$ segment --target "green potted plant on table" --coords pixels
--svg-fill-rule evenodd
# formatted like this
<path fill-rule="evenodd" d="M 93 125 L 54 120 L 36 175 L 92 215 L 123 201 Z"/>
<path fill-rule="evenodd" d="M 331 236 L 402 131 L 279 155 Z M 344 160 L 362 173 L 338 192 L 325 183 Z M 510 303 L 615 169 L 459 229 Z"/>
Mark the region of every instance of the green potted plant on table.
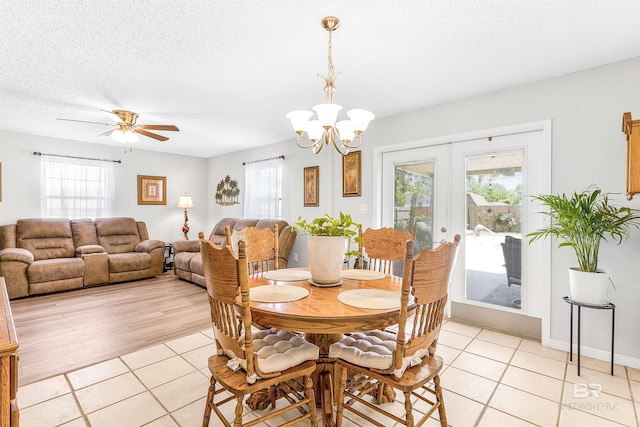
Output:
<path fill-rule="evenodd" d="M 308 235 L 308 254 L 309 266 L 312 277 L 310 282 L 317 286 L 334 286 L 341 284 L 341 271 L 345 256 L 357 255 L 357 251 L 344 252 L 345 238 L 351 241 L 358 241 L 357 233 L 358 224 L 353 221 L 350 215 L 340 213 L 339 217 L 335 218 L 327 214 L 309 221 L 300 217 L 293 228 L 294 232 Z"/>
<path fill-rule="evenodd" d="M 604 193 L 598 188 L 590 187 L 579 193 L 575 192 L 570 197 L 565 194 L 547 195 L 537 195 L 532 197 L 550 209 L 541 213 L 550 216 L 551 224 L 526 235 L 531 238 L 530 242 L 554 236 L 558 241 L 558 248 L 569 247 L 573 249 L 578 260 L 579 267 L 570 267 L 569 272 L 570 297 L 575 301 L 591 304 L 607 304 L 607 290 L 610 279 L 604 271 L 598 269 L 598 262 L 600 243 L 609 237 L 618 244 L 626 240 L 632 227 L 640 228 L 638 211 L 627 207 L 615 207 L 609 201 L 609 193 Z"/>

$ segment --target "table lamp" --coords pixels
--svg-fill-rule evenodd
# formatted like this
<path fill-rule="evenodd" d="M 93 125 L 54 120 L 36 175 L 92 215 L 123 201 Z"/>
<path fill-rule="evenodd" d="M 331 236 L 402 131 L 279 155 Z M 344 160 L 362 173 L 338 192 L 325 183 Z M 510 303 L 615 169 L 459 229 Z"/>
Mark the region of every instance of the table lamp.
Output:
<path fill-rule="evenodd" d="M 188 240 L 188 233 L 189 229 L 188 224 L 188 215 L 187 208 L 194 208 L 191 196 L 186 193 L 182 196 L 181 194 L 177 207 L 184 209 L 184 224 L 182 228 L 182 231 L 184 235 L 184 240 Z"/>

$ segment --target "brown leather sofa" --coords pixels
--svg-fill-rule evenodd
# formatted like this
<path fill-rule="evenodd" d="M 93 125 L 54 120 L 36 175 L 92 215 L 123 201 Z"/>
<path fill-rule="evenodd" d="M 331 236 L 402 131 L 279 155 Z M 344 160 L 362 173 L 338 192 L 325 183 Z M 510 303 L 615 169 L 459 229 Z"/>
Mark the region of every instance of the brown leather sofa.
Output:
<path fill-rule="evenodd" d="M 134 218 L 110 218 L 73 220 L 61 219 L 22 219 L 13 224 L 0 226 L 0 274 L 4 277 L 10 299 L 32 295 L 147 278 L 162 275 L 164 263 L 164 241 L 150 240 L 145 223 Z"/>
<path fill-rule="evenodd" d="M 278 242 L 278 251 L 279 255 L 278 264 L 278 268 L 286 268 L 289 255 L 297 234 L 292 231 L 292 227 L 285 221 L 281 220 L 265 219 L 248 219 L 224 218 L 215 225 L 209 237 L 210 241 L 219 246 L 226 245 L 225 226 L 229 226 L 233 230 L 240 230 L 246 227 L 267 228 L 272 228 L 274 224 L 278 224 L 279 237 Z M 180 278 L 197 284 L 201 286 L 206 287 L 204 278 L 202 260 L 200 254 L 199 242 L 196 240 L 182 240 L 173 243 L 174 269 L 175 274 Z"/>

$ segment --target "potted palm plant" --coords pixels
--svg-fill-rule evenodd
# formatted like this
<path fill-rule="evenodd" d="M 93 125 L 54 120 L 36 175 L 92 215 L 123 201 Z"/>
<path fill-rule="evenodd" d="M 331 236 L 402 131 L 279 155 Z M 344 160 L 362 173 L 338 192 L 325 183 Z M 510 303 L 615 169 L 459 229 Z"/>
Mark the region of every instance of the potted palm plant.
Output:
<path fill-rule="evenodd" d="M 309 221 L 300 217 L 293 228 L 294 232 L 308 235 L 308 252 L 309 268 L 312 276 L 311 283 L 320 286 L 340 285 L 341 281 L 341 271 L 345 256 L 357 255 L 357 251 L 352 251 L 345 253 L 345 238 L 351 241 L 358 241 L 357 232 L 358 224 L 353 221 L 350 215 L 340 212 L 339 217 L 335 218 L 327 214 Z"/>
<path fill-rule="evenodd" d="M 640 228 L 640 216 L 638 211 L 627 207 L 616 207 L 609 203 L 609 193 L 603 193 L 599 188 L 590 187 L 580 193 L 576 192 L 569 196 L 565 194 L 547 195 L 537 195 L 532 197 L 550 209 L 541 213 L 549 216 L 551 220 L 548 226 L 526 235 L 531 238 L 530 242 L 551 237 L 558 239 L 558 248 L 569 247 L 573 249 L 578 260 L 579 267 L 570 267 L 569 272 L 570 296 L 575 301 L 592 304 L 606 304 L 608 285 L 611 281 L 606 273 L 598 268 L 599 251 L 601 242 L 609 237 L 618 244 L 626 240 L 632 227 Z"/>

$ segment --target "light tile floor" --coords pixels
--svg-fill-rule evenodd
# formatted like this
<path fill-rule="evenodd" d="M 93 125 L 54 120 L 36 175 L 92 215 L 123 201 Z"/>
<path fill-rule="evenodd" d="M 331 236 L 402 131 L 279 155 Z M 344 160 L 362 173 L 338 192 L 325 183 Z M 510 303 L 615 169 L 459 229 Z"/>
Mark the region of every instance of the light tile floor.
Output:
<path fill-rule="evenodd" d="M 610 363 L 582 357 L 582 376 L 577 376 L 575 362 L 569 362 L 568 353 L 543 347 L 538 342 L 448 321 L 443 324 L 438 350 L 446 365 L 441 374 L 445 403 L 450 425 L 463 427 L 530 426 L 639 426 L 640 400 L 640 371 L 619 365 L 615 365 L 614 376 L 609 375 Z M 207 357 L 215 351 L 211 330 L 198 333 L 148 348 L 82 369 L 21 387 L 18 391 L 21 427 L 74 426 L 114 427 L 141 426 L 201 426 L 208 381 Z M 344 426 L 367 426 L 364 422 L 347 412 Z M 393 402 L 392 411 L 402 414 L 402 404 Z M 436 419 L 430 419 L 426 426 L 438 426 Z M 211 427 L 221 424 L 212 416 Z M 255 417 L 247 408 L 247 420 Z"/>

